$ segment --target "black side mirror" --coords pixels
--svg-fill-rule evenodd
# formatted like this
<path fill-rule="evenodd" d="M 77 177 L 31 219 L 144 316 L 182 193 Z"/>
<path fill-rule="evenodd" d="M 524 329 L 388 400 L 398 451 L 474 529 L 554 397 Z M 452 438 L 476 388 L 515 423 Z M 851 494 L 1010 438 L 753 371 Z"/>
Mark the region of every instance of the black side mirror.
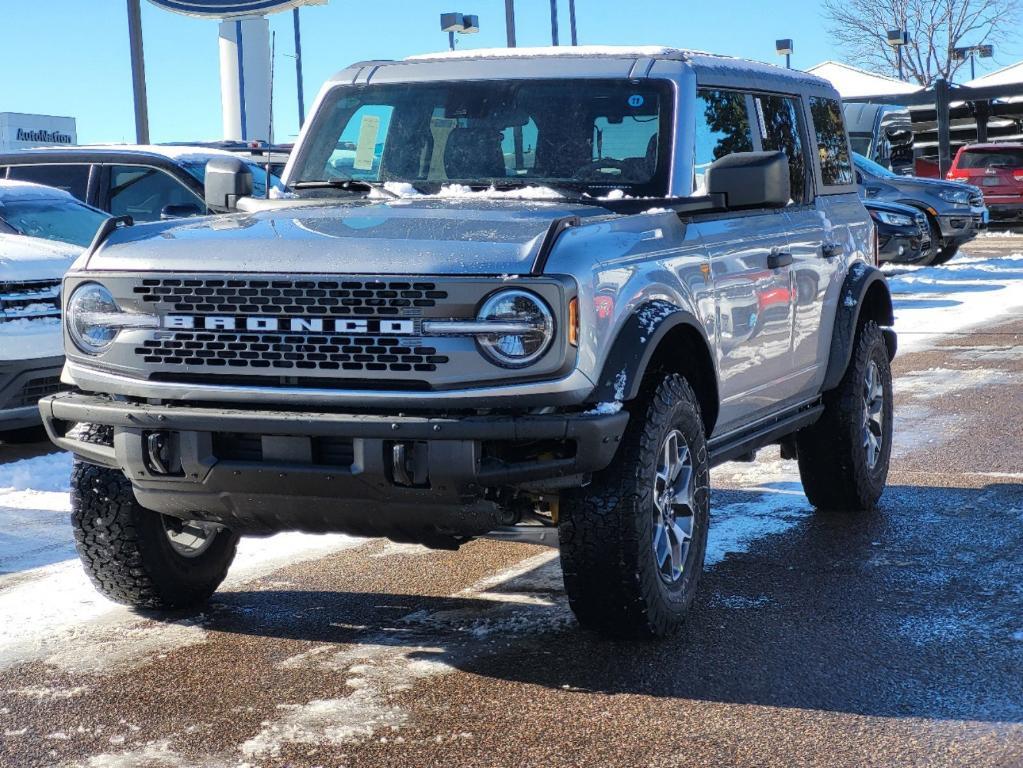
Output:
<path fill-rule="evenodd" d="M 890 127 L 885 130 L 886 137 L 890 143 L 894 146 L 904 147 L 913 145 L 914 141 L 914 135 L 912 130 L 903 128 Z"/>
<path fill-rule="evenodd" d="M 204 191 L 204 196 L 207 207 L 214 212 L 227 212 L 236 210 L 238 199 L 242 197 L 251 196 L 253 188 L 253 178 L 249 166 L 238 158 L 224 157 L 209 160 L 206 165 Z"/>
<path fill-rule="evenodd" d="M 790 176 L 788 158 L 781 151 L 732 153 L 714 162 L 706 172 L 707 194 L 724 196 L 726 206 L 730 209 L 757 208 L 777 208 L 787 206 L 791 201 Z"/>
<path fill-rule="evenodd" d="M 202 215 L 203 211 L 196 204 L 169 204 L 162 207 L 160 216 L 161 220 L 167 220 Z"/>

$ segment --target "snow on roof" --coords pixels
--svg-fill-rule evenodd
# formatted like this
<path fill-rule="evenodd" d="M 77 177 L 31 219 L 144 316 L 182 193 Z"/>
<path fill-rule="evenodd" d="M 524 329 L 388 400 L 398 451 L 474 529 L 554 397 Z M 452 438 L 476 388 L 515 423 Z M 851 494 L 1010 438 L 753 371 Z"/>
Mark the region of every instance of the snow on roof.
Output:
<path fill-rule="evenodd" d="M 178 162 L 202 162 L 215 157 L 239 157 L 238 153 L 216 148 L 188 145 L 160 145 L 120 144 L 96 144 L 92 145 L 59 146 L 35 148 L 31 150 L 58 151 L 66 152 L 80 150 L 92 151 L 129 152 L 145 153 L 159 155 Z"/>
<path fill-rule="evenodd" d="M 806 71 L 831 82 L 843 98 L 854 98 L 863 96 L 909 94 L 922 90 L 922 86 L 866 71 L 840 62 L 826 61 Z"/>
<path fill-rule="evenodd" d="M 1018 84 L 1023 85 L 1023 61 L 1015 64 L 1008 66 L 969 81 L 963 84 L 968 87 L 979 87 L 1003 85 L 1013 85 Z"/>
<path fill-rule="evenodd" d="M 691 52 L 682 49 L 660 46 L 630 46 L 584 45 L 582 46 L 559 46 L 468 49 L 421 54 L 406 57 L 404 61 L 414 61 L 440 59 L 514 58 L 552 56 L 563 57 L 610 56 L 620 57 L 673 58 L 686 58 Z"/>
<path fill-rule="evenodd" d="M 14 180 L 0 180 L 0 203 L 7 201 L 37 199 L 73 199 L 72 195 L 64 190 L 30 182 Z"/>

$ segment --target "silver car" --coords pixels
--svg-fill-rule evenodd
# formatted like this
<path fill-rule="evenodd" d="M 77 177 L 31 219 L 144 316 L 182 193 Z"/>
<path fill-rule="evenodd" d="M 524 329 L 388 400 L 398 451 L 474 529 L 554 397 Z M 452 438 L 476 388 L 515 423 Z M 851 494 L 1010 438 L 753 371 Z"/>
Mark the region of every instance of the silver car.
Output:
<path fill-rule="evenodd" d="M 286 168 L 278 200 L 252 200 L 249 173 L 239 160 L 213 160 L 205 172 L 207 206 L 227 216 L 111 228 L 65 283 L 68 391 L 47 399 L 41 408 L 54 442 L 75 452 L 73 517 L 82 559 L 101 592 L 130 605 L 162 610 L 201 602 L 217 589 L 241 536 L 286 530 L 339 531 L 449 548 L 485 535 L 560 545 L 566 589 L 580 623 L 617 635 L 661 636 L 677 629 L 696 592 L 709 526 L 708 469 L 780 442 L 784 456 L 797 457 L 808 497 L 818 507 L 860 510 L 873 507 L 885 486 L 893 434 L 890 360 L 895 352 L 891 297 L 876 264 L 873 226 L 859 199 L 838 94 L 822 79 L 761 64 L 671 49 L 580 48 L 556 52 L 526 49 L 458 53 L 353 65 L 325 84 Z"/>

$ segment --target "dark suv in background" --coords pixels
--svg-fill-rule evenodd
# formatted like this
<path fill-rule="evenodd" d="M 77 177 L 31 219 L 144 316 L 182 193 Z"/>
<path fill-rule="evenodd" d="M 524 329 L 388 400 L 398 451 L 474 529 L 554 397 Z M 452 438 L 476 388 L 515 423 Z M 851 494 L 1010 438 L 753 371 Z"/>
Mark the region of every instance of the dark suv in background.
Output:
<path fill-rule="evenodd" d="M 189 145 L 110 145 L 31 149 L 0 154 L 0 178 L 27 181 L 63 189 L 84 202 L 115 216 L 130 215 L 135 223 L 209 213 L 202 194 L 206 163 L 214 158 L 237 157 L 237 153 L 217 148 Z M 260 197 L 266 194 L 266 171 L 263 165 L 247 157 L 242 157 L 253 174 L 253 196 Z M 280 181 L 271 173 L 271 184 Z"/>
<path fill-rule="evenodd" d="M 859 154 L 853 153 L 858 183 L 865 200 L 907 205 L 924 213 L 929 227 L 931 244 L 928 254 L 917 263 L 924 265 L 938 265 L 948 261 L 954 257 L 962 245 L 976 237 L 977 232 L 987 227 L 988 215 L 981 191 L 974 186 L 946 181 L 899 175 Z"/>

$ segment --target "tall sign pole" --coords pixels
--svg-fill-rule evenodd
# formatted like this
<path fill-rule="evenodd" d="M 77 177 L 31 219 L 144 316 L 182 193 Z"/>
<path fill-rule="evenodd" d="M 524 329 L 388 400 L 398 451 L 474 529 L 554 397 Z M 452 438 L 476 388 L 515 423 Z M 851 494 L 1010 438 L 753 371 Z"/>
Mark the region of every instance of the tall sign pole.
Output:
<path fill-rule="evenodd" d="M 140 0 L 127 0 L 127 9 L 133 93 L 136 142 L 140 144 L 146 144 L 150 142 L 142 31 L 141 22 Z"/>
<path fill-rule="evenodd" d="M 575 0 L 569 0 L 569 15 L 570 21 L 571 43 L 572 46 L 577 46 L 578 42 L 576 18 L 576 11 Z"/>
<path fill-rule="evenodd" d="M 300 27 L 299 7 L 293 8 L 293 16 L 294 38 L 296 71 L 299 124 L 300 130 L 304 122 L 305 116 L 304 93 L 302 67 L 301 34 Z"/>
<path fill-rule="evenodd" d="M 557 5 L 557 0 L 550 0 L 551 18 L 552 46 L 559 46 L 558 10 Z"/>
<path fill-rule="evenodd" d="M 517 46 L 516 38 L 515 17 L 514 0 L 505 0 L 506 27 L 507 31 L 507 45 L 510 49 Z"/>

